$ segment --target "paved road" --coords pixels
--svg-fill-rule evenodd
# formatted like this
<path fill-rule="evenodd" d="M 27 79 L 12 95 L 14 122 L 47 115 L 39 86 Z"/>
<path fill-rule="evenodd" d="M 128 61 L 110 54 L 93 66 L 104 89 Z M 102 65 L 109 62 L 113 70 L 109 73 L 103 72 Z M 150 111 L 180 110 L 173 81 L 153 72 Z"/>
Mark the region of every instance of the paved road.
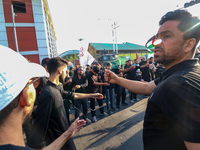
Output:
<path fill-rule="evenodd" d="M 98 121 L 95 123 L 89 124 L 76 134 L 73 139 L 77 148 L 77 150 L 124 150 L 141 150 L 143 149 L 142 138 L 142 133 L 144 114 L 146 109 L 147 99 L 148 98 L 142 99 L 144 98 L 140 95 L 138 96 L 140 100 L 134 104 L 129 103 L 129 105 L 127 106 L 121 106 L 121 109 L 117 111 L 113 114 L 106 117 L 100 117 L 99 114 L 99 110 L 97 110 L 97 117 Z M 71 112 L 70 119 L 74 120 L 73 113 L 73 109 Z M 105 106 L 105 102 L 104 100 L 104 104 Z M 90 113 L 89 116 L 91 115 Z"/>

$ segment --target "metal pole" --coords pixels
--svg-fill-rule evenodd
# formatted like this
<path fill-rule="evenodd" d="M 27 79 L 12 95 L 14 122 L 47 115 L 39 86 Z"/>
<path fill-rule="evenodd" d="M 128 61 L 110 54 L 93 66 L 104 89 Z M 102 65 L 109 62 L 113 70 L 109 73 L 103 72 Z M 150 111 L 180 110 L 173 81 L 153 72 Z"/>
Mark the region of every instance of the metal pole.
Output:
<path fill-rule="evenodd" d="M 15 41 L 16 51 L 19 53 L 18 45 L 16 32 L 15 21 L 15 15 L 12 3 L 11 6 L 12 17 L 13 25 L 14 35 Z"/>
<path fill-rule="evenodd" d="M 118 51 L 117 40 L 116 28 L 120 27 L 115 25 L 117 25 L 117 23 L 115 21 L 114 24 L 115 36 L 116 48 L 116 52 L 118 55 Z"/>
<path fill-rule="evenodd" d="M 112 23 L 112 30 L 113 42 L 113 52 L 115 52 L 115 47 L 114 40 L 115 42 L 114 33 L 114 28 Z"/>

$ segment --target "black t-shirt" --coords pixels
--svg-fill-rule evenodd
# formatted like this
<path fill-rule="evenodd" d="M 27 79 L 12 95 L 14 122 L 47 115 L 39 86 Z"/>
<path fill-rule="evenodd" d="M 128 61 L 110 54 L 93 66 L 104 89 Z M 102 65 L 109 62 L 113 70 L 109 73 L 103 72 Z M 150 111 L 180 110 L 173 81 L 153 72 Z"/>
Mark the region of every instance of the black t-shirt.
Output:
<path fill-rule="evenodd" d="M 150 76 L 150 72 L 149 67 L 146 67 L 142 68 L 142 77 L 144 80 L 145 81 L 150 82 L 151 81 Z"/>
<path fill-rule="evenodd" d="M 127 74 L 126 78 L 130 80 L 135 80 L 136 78 L 136 70 L 140 68 L 140 66 L 136 66 L 136 68 L 130 70 L 125 74 Z"/>
<path fill-rule="evenodd" d="M 98 82 L 98 75 L 95 75 L 91 72 L 93 71 L 89 71 L 86 76 L 88 80 L 88 85 L 87 89 L 88 93 L 92 93 L 101 92 L 99 90 L 99 86 L 93 84 L 94 82 Z"/>
<path fill-rule="evenodd" d="M 63 103 L 63 99 L 62 97 L 70 99 L 73 99 L 73 93 L 66 91 L 61 90 L 61 86 L 55 84 L 50 81 L 48 81 L 46 85 L 42 90 L 39 98 L 38 105 L 35 111 L 35 115 L 33 116 L 34 120 L 32 132 L 30 137 L 30 141 L 29 146 L 33 148 L 38 149 L 42 148 L 45 146 L 50 144 L 69 128 L 69 126 L 65 110 Z M 65 144 L 62 149 L 70 149 L 74 150 L 76 149 L 72 139 L 69 139 Z"/>
<path fill-rule="evenodd" d="M 66 83 L 68 84 L 63 85 L 63 89 L 66 91 L 70 91 L 69 90 L 71 83 L 71 82 Z M 65 78 L 65 82 L 66 82 L 71 79 L 73 78 L 70 76 Z"/>
<path fill-rule="evenodd" d="M 71 91 L 74 86 L 76 85 L 80 85 L 80 88 L 76 90 L 75 91 L 75 92 L 80 93 L 87 93 L 87 91 L 88 81 L 86 76 L 82 76 L 80 80 L 78 76 L 77 76 L 72 79 L 72 83 L 70 85 L 69 90 Z"/>
<path fill-rule="evenodd" d="M 9 144 L 7 145 L 0 145 L 0 150 L 33 150 L 33 149 L 26 147 L 18 146 Z"/>
<path fill-rule="evenodd" d="M 200 94 L 200 67 L 197 62 L 197 60 L 188 60 L 180 63 L 172 67 L 164 72 L 161 78 L 156 79 L 154 82 L 157 86 L 153 91 L 149 98 L 145 115 L 144 122 L 143 138 L 144 144 L 144 150 L 186 150 L 184 142 L 185 141 L 197 143 L 200 143 Z"/>
<path fill-rule="evenodd" d="M 115 69 L 113 69 L 113 70 L 115 74 L 119 74 L 120 73 L 119 70 L 121 69 L 117 68 Z"/>

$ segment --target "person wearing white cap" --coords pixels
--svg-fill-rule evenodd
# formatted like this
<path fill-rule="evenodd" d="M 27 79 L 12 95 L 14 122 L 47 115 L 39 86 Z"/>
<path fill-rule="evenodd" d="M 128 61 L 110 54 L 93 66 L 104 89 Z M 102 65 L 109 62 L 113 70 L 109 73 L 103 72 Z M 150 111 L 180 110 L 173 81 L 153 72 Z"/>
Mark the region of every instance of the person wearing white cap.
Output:
<path fill-rule="evenodd" d="M 35 99 L 35 93 L 34 84 L 38 79 L 46 74 L 45 69 L 41 66 L 37 64 L 33 63 L 29 63 L 23 56 L 15 52 L 9 48 L 2 46 L 0 46 L 0 95 L 0 149 L 11 149 L 13 150 L 18 149 L 22 150 L 23 149 L 31 149 L 25 146 L 24 138 L 23 136 L 22 125 L 30 115 L 32 111 Z M 77 118 L 67 131 L 63 133 L 60 137 L 45 149 L 52 149 L 56 150 L 61 148 L 65 142 L 69 139 L 79 130 L 85 125 L 85 121 Z"/>

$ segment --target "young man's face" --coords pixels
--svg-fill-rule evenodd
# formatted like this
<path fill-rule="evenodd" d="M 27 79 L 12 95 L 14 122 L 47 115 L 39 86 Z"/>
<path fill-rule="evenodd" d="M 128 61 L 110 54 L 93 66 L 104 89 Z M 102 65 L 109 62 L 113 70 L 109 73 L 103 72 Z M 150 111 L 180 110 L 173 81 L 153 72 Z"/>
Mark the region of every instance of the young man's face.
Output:
<path fill-rule="evenodd" d="M 138 59 L 134 62 L 137 64 L 139 64 L 139 60 Z"/>
<path fill-rule="evenodd" d="M 161 63 L 167 67 L 168 66 L 172 66 L 176 64 L 182 60 L 184 56 L 184 52 L 183 47 L 184 43 L 183 34 L 177 27 L 180 22 L 178 21 L 167 21 L 162 25 L 158 31 L 157 36 L 158 39 L 162 39 L 162 42 L 159 44 L 155 46 L 154 55 L 154 61 L 160 63 Z"/>
<path fill-rule="evenodd" d="M 129 61 L 129 66 L 131 66 L 132 65 L 132 61 Z"/>

